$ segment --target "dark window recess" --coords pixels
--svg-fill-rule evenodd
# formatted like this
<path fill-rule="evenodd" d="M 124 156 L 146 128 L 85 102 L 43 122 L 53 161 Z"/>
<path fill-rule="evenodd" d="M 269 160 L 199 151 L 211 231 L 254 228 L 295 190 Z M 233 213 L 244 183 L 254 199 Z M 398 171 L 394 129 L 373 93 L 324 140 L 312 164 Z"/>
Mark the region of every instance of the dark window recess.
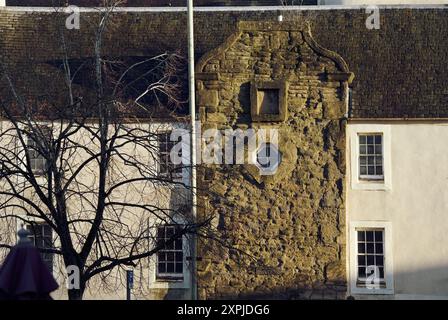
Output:
<path fill-rule="evenodd" d="M 45 145 L 51 142 L 51 129 L 46 126 L 42 126 L 38 129 L 41 131 L 35 133 L 35 137 L 40 137 L 39 141 L 35 141 L 37 140 L 31 136 L 27 136 L 27 150 L 28 156 L 30 160 L 30 167 L 32 171 L 35 175 L 40 175 L 44 174 L 47 168 L 47 162 L 44 156 L 43 152 L 45 152 Z"/>
<path fill-rule="evenodd" d="M 32 234 L 29 237 L 35 246 L 35 247 L 45 249 L 53 249 L 52 229 L 48 224 L 44 223 L 38 223 L 40 224 L 28 225 L 26 226 L 27 230 Z M 54 253 L 48 253 L 40 252 L 43 260 L 51 272 L 53 272 L 53 267 Z"/>
<path fill-rule="evenodd" d="M 169 243 L 167 243 L 173 236 L 180 231 L 180 226 L 172 225 L 166 225 L 162 226 L 159 226 L 157 230 L 157 244 L 164 247 L 157 254 L 157 271 L 156 275 L 157 279 L 174 279 L 176 280 L 183 279 L 183 264 L 184 258 L 182 237 L 177 238 Z"/>
<path fill-rule="evenodd" d="M 259 89 L 257 93 L 258 94 L 258 98 L 260 102 L 260 115 L 278 115 L 280 111 L 279 110 L 279 90 L 277 89 Z"/>
<path fill-rule="evenodd" d="M 171 141 L 170 137 L 171 135 L 171 131 L 162 132 L 157 134 L 158 139 L 159 163 L 159 169 L 158 171 L 160 176 L 163 177 L 173 179 L 180 179 L 182 176 L 182 164 L 173 164 L 171 160 L 170 153 L 172 149 L 178 142 L 174 141 Z M 178 157 L 182 157 L 181 151 Z"/>
<path fill-rule="evenodd" d="M 367 267 L 377 267 L 380 284 L 384 285 L 385 282 L 384 277 L 385 270 L 384 257 L 384 229 L 366 229 L 357 231 L 357 244 L 358 248 L 357 257 L 357 263 L 358 273 L 357 282 L 359 286 L 365 286 L 368 277 L 373 274 L 374 270 L 369 272 Z"/>
<path fill-rule="evenodd" d="M 381 180 L 384 178 L 383 161 L 383 138 L 381 134 L 359 134 L 359 177 L 362 179 L 366 179 Z"/>

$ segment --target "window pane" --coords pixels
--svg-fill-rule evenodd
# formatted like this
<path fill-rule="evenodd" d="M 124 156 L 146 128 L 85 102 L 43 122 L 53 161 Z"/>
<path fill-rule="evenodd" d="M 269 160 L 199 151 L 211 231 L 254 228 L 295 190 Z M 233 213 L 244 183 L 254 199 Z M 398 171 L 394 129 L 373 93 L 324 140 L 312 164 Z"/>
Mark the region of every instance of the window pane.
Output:
<path fill-rule="evenodd" d="M 366 264 L 366 256 L 362 255 L 358 255 L 358 266 L 365 266 Z"/>
<path fill-rule="evenodd" d="M 361 135 L 360 134 L 359 139 L 360 144 L 366 144 L 366 137 L 365 135 Z"/>
<path fill-rule="evenodd" d="M 169 238 L 173 236 L 174 234 L 174 228 L 172 227 L 167 227 L 166 230 L 166 238 Z"/>
<path fill-rule="evenodd" d="M 366 165 L 367 163 L 367 157 L 365 156 L 361 156 L 360 159 L 360 165 Z"/>
<path fill-rule="evenodd" d="M 41 223 L 34 225 L 27 225 L 25 228 L 31 232 L 30 238 L 35 246 L 38 248 L 50 249 L 53 248 L 52 235 L 52 231 L 51 227 L 47 224 L 43 223 Z M 46 253 L 40 252 L 41 256 L 51 273 L 53 270 L 53 253 Z"/>
<path fill-rule="evenodd" d="M 175 240 L 175 249 L 178 250 L 182 250 L 182 240 L 183 239 L 179 238 Z"/>
<path fill-rule="evenodd" d="M 376 155 L 375 160 L 376 165 L 382 165 L 383 161 L 382 156 L 377 156 Z"/>
<path fill-rule="evenodd" d="M 50 226 L 48 225 L 43 225 L 44 235 L 48 237 L 51 237 L 52 233 L 52 230 Z"/>
<path fill-rule="evenodd" d="M 366 175 L 367 173 L 367 167 L 365 166 L 361 166 L 360 169 L 360 174 L 362 175 Z"/>
<path fill-rule="evenodd" d="M 375 246 L 375 253 L 380 254 L 384 253 L 383 252 L 383 244 L 381 243 L 376 243 Z"/>
<path fill-rule="evenodd" d="M 365 231 L 358 231 L 358 241 L 365 241 Z"/>
<path fill-rule="evenodd" d="M 372 255 L 367 255 L 367 265 L 370 266 L 375 265 L 375 263 L 374 256 Z"/>
<path fill-rule="evenodd" d="M 175 271 L 174 266 L 176 264 L 172 263 L 167 263 L 166 266 L 167 264 L 167 268 L 166 272 L 169 273 L 174 273 L 174 269 Z"/>
<path fill-rule="evenodd" d="M 376 135 L 375 138 L 375 144 L 381 144 L 382 142 L 382 136 L 380 135 Z"/>
<path fill-rule="evenodd" d="M 174 242 L 172 241 L 168 242 L 166 244 L 166 249 L 169 250 L 175 249 L 174 248 Z"/>
<path fill-rule="evenodd" d="M 166 271 L 166 267 L 165 263 L 159 263 L 158 266 L 158 272 L 161 273 L 165 273 Z"/>
<path fill-rule="evenodd" d="M 383 266 L 384 264 L 384 259 L 382 255 L 377 255 L 376 258 L 376 263 L 374 263 L 378 266 Z"/>
<path fill-rule="evenodd" d="M 183 252 L 176 252 L 175 257 L 176 262 L 183 261 Z"/>
<path fill-rule="evenodd" d="M 358 277 L 360 278 L 364 278 L 366 276 L 365 271 L 366 270 L 365 267 L 358 267 Z"/>
<path fill-rule="evenodd" d="M 358 253 L 365 253 L 365 244 L 363 243 L 359 243 L 358 246 Z"/>
<path fill-rule="evenodd" d="M 367 253 L 374 253 L 374 243 L 367 243 L 366 245 L 367 249 Z"/>
<path fill-rule="evenodd" d="M 372 145 L 368 145 L 367 148 L 367 153 L 370 154 L 374 154 L 374 146 Z"/>
<path fill-rule="evenodd" d="M 384 267 L 379 267 L 380 274 L 380 278 L 384 279 Z"/>
<path fill-rule="evenodd" d="M 362 155 L 367 154 L 367 146 L 365 145 L 360 145 L 360 154 Z"/>
<path fill-rule="evenodd" d="M 382 146 L 380 145 L 375 145 L 375 154 L 382 154 Z"/>
<path fill-rule="evenodd" d="M 382 242 L 383 240 L 383 232 L 381 231 L 375 231 L 375 241 L 378 242 Z"/>
<path fill-rule="evenodd" d="M 172 252 L 168 252 L 167 255 L 167 261 L 174 261 L 174 253 Z"/>
<path fill-rule="evenodd" d="M 178 273 L 183 273 L 183 264 L 181 263 L 176 263 L 176 268 L 175 272 Z"/>
<path fill-rule="evenodd" d="M 367 138 L 367 144 L 373 144 L 374 142 L 374 137 L 372 135 L 368 135 Z"/>
<path fill-rule="evenodd" d="M 42 243 L 43 247 L 46 248 L 50 248 L 54 247 L 52 245 L 52 239 L 50 237 L 46 237 L 41 240 L 43 240 Z"/>
<path fill-rule="evenodd" d="M 369 166 L 368 169 L 368 175 L 374 175 L 374 167 L 373 166 Z"/>
<path fill-rule="evenodd" d="M 157 238 L 164 238 L 165 235 L 164 234 L 165 228 L 163 227 L 158 227 L 157 232 Z"/>

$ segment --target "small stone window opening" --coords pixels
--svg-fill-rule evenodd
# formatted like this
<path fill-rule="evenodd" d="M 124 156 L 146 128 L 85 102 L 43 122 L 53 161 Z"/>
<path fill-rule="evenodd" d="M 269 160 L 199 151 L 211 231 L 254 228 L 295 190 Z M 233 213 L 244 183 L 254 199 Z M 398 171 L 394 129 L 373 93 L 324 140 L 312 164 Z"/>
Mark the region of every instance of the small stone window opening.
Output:
<path fill-rule="evenodd" d="M 258 122 L 278 122 L 285 121 L 287 116 L 287 91 L 288 83 L 284 80 L 278 80 L 274 81 L 253 81 L 251 84 L 251 116 L 253 121 Z"/>
<path fill-rule="evenodd" d="M 279 113 L 279 90 L 277 89 L 261 89 L 257 91 L 258 99 L 258 100 L 260 104 L 260 114 L 263 115 L 278 115 Z"/>
<path fill-rule="evenodd" d="M 384 229 L 378 228 L 369 228 L 365 229 L 357 229 L 357 286 L 365 287 L 368 281 L 372 282 L 373 277 L 378 277 L 380 286 L 385 287 L 385 276 L 384 233 Z"/>
<path fill-rule="evenodd" d="M 180 225 L 162 225 L 157 228 L 157 244 L 163 248 L 157 252 L 157 269 L 156 278 L 164 280 L 182 280 L 184 268 L 183 264 L 184 260 L 183 243 L 182 237 L 178 237 L 173 240 L 172 239 L 175 234 L 180 232 Z"/>
<path fill-rule="evenodd" d="M 366 180 L 384 180 L 383 159 L 383 139 L 382 134 L 359 134 L 359 178 Z"/>

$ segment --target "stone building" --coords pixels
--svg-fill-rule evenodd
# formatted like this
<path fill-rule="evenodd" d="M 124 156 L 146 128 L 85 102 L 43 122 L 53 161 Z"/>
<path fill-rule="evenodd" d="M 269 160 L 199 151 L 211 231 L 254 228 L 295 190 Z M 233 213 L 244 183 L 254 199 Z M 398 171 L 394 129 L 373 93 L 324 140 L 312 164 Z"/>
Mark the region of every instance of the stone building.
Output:
<path fill-rule="evenodd" d="M 202 199 L 204 210 L 214 210 L 220 217 L 220 226 L 237 244 L 258 258 L 240 256 L 238 261 L 232 253 L 204 246 L 204 252 L 198 255 L 205 257 L 198 275 L 201 294 L 205 297 L 240 296 L 252 295 L 288 297 L 289 291 L 296 292 L 302 288 L 322 287 L 322 292 L 345 295 L 345 249 L 344 245 L 345 209 L 345 117 L 348 98 L 348 84 L 353 79 L 344 60 L 337 54 L 323 48 L 312 38 L 307 26 L 294 23 L 242 22 L 238 26 L 238 31 L 227 39 L 224 44 L 199 59 L 196 71 L 198 82 L 198 105 L 203 126 L 224 129 L 276 129 L 279 135 L 277 145 L 267 140 L 272 148 L 277 148 L 282 158 L 274 175 L 262 175 L 255 164 L 238 165 L 234 168 L 206 167 L 213 173 L 202 176 L 199 185 L 216 192 L 218 199 Z M 271 94 L 275 105 L 270 109 L 261 107 L 262 99 L 259 94 Z"/>
<path fill-rule="evenodd" d="M 278 129 L 278 141 L 262 141 L 281 156 L 276 173 L 263 176 L 255 162 L 232 165 L 201 165 L 198 180 L 199 190 L 211 190 L 199 196 L 199 214 L 214 214 L 213 227 L 232 245 L 229 249 L 214 242 L 199 241 L 197 280 L 199 299 L 229 298 L 344 299 L 348 294 L 359 298 L 448 297 L 446 266 L 448 262 L 444 244 L 447 240 L 446 199 L 446 121 L 448 113 L 446 83 L 448 71 L 446 66 L 448 11 L 442 5 L 424 9 L 380 8 L 380 29 L 368 29 L 365 22 L 369 15 L 362 7 L 330 10 L 283 8 L 283 21 L 278 21 L 278 10 L 237 8 L 204 8 L 195 13 L 197 109 L 200 116 L 202 130 Z M 117 12 L 114 17 L 116 25 L 104 42 L 111 56 L 149 56 L 166 51 L 186 52 L 186 15 L 182 9 L 141 8 L 125 13 Z M 28 72 L 30 51 L 34 62 L 51 72 L 51 62 L 61 58 L 55 39 L 57 28 L 50 9 L 7 8 L 0 10 L 0 57 L 13 65 L 19 78 Z M 186 276 L 177 288 L 162 281 L 142 283 L 152 292 L 137 298 L 190 298 L 191 286 Z M 87 46 L 90 31 L 82 28 L 71 36 L 81 44 L 72 54 L 74 59 L 92 56 Z M 366 286 L 365 280 L 373 272 L 379 276 L 372 289 Z M 257 160 L 258 149 L 252 154 L 248 151 L 245 157 Z M 84 19 L 94 19 L 95 12 L 86 12 Z M 38 90 L 41 83 L 30 84 Z M 108 297 L 120 298 L 121 292 Z"/>

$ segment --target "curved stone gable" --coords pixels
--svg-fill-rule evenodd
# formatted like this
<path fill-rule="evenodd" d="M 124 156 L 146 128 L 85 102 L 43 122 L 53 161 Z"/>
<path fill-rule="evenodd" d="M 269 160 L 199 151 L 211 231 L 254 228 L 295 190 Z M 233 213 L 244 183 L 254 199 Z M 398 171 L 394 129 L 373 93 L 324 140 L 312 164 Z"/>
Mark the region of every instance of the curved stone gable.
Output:
<path fill-rule="evenodd" d="M 220 46 L 202 57 L 196 67 L 198 104 L 203 129 L 274 129 L 278 131 L 278 149 L 283 157 L 274 175 L 262 175 L 256 165 L 247 163 L 243 165 L 203 165 L 199 173 L 199 190 L 211 190 L 213 195 L 201 194 L 198 200 L 199 214 L 217 217 L 216 231 L 246 254 L 220 247 L 212 242 L 198 247 L 203 261 L 199 262 L 198 278 L 201 298 L 229 298 L 258 296 L 269 298 L 322 298 L 324 293 L 335 298 L 343 298 L 345 291 L 345 132 L 348 84 L 353 77 L 343 59 L 335 53 L 321 47 L 314 41 L 306 24 L 267 22 L 240 22 L 237 31 Z M 277 112 L 264 114 L 259 94 L 274 94 L 272 108 L 278 107 Z M 246 160 L 254 155 L 246 154 Z"/>
<path fill-rule="evenodd" d="M 241 51 L 256 53 L 259 50 L 274 50 L 278 52 L 296 52 L 298 58 L 312 50 L 315 56 L 329 59 L 325 62 L 328 66 L 327 72 L 340 72 L 349 73 L 348 65 L 340 55 L 319 45 L 313 38 L 310 25 L 306 23 L 288 22 L 279 23 L 259 21 L 239 21 L 237 25 L 237 31 L 226 39 L 226 41 L 218 47 L 202 56 L 197 64 L 196 69 L 196 73 L 209 72 L 226 72 L 226 69 L 219 66 L 212 66 L 208 65 L 212 59 L 213 62 L 229 59 L 225 56 L 226 52 L 230 54 L 235 51 L 241 53 Z M 257 55 L 251 54 L 252 68 Z M 276 40 L 270 42 L 270 36 L 274 31 Z M 268 39 L 263 39 L 263 35 L 267 35 Z M 277 62 L 274 59 L 273 63 Z"/>

